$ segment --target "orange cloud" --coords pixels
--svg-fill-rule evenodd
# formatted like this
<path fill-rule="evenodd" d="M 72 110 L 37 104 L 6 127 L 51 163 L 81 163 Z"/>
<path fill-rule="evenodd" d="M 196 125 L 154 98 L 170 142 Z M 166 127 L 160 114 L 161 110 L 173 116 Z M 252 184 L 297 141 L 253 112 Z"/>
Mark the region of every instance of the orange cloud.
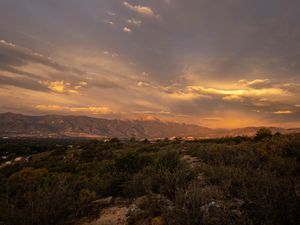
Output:
<path fill-rule="evenodd" d="M 250 86 L 254 85 L 263 84 L 270 83 L 270 80 L 268 79 L 256 79 L 254 80 L 250 80 L 252 81 L 246 80 L 239 80 L 238 83 L 244 86 Z"/>
<path fill-rule="evenodd" d="M 79 82 L 77 85 L 73 85 L 70 83 L 63 81 L 41 81 L 39 82 L 47 87 L 47 88 L 56 93 L 64 94 L 65 93 L 75 94 L 79 94 L 79 89 L 83 88 L 83 87 L 87 86 L 87 82 L 83 81 Z"/>
<path fill-rule="evenodd" d="M 158 18 L 159 16 L 154 13 L 154 12 L 150 7 L 137 5 L 133 5 L 125 1 L 124 3 L 123 1 L 123 5 L 129 9 L 145 16 L 154 17 Z"/>
<path fill-rule="evenodd" d="M 235 101 L 242 102 L 243 100 L 243 98 L 241 96 L 235 95 L 228 95 L 230 96 L 226 96 L 222 98 L 224 101 L 234 101 L 237 102 Z"/>
<path fill-rule="evenodd" d="M 235 96 L 246 96 L 248 97 L 274 95 L 287 95 L 287 92 L 282 89 L 278 88 L 269 88 L 255 89 L 251 88 L 239 89 L 226 89 L 208 88 L 200 86 L 188 86 L 188 90 L 191 91 L 208 94 L 224 95 Z"/>
<path fill-rule="evenodd" d="M 60 111 L 79 112 L 85 112 L 93 114 L 106 115 L 111 114 L 114 112 L 108 107 L 103 107 L 105 106 L 97 107 L 74 107 L 55 105 L 37 105 L 34 107 L 38 110 L 43 111 Z"/>
<path fill-rule="evenodd" d="M 293 114 L 293 111 L 287 110 L 281 110 L 273 112 L 273 114 L 283 115 L 286 114 Z"/>

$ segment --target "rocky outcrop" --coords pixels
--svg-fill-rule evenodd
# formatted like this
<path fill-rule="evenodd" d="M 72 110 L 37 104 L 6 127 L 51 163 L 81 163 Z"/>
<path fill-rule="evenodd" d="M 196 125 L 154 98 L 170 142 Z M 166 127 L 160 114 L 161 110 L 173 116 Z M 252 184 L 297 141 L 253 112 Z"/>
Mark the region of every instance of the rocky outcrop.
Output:
<path fill-rule="evenodd" d="M 244 200 L 238 199 L 231 199 L 233 200 L 225 201 L 213 201 L 207 204 L 203 205 L 200 209 L 200 210 L 202 214 L 202 220 L 203 224 L 221 224 L 225 223 L 224 218 L 232 218 L 233 221 L 242 221 L 243 219 L 243 207 L 245 204 Z"/>
<path fill-rule="evenodd" d="M 84 225 L 126 225 L 127 223 L 127 215 L 129 210 L 128 207 L 115 206 L 113 207 L 106 208 L 102 210 L 100 215 L 99 218 L 98 218 L 93 221 L 89 223 L 85 223 Z"/>
<path fill-rule="evenodd" d="M 86 220 L 78 225 L 128 225 L 132 224 L 153 225 L 163 225 L 163 219 L 159 216 L 152 216 L 151 213 L 149 215 L 149 207 L 154 203 L 164 208 L 171 210 L 173 209 L 173 203 L 162 196 L 158 194 L 155 194 L 147 196 L 142 196 L 130 202 L 126 200 L 122 199 L 114 199 L 111 197 L 100 199 L 93 202 L 91 205 L 98 206 L 100 211 L 99 216 L 91 220 Z"/>

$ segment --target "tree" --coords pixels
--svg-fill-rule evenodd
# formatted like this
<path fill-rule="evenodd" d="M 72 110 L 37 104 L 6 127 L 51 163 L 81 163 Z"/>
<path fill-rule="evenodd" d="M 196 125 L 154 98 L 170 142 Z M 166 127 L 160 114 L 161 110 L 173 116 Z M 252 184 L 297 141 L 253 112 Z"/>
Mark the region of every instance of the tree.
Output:
<path fill-rule="evenodd" d="M 265 128 L 263 128 L 259 129 L 256 133 L 255 140 L 258 141 L 266 138 L 270 138 L 272 137 L 272 133 L 269 129 Z"/>

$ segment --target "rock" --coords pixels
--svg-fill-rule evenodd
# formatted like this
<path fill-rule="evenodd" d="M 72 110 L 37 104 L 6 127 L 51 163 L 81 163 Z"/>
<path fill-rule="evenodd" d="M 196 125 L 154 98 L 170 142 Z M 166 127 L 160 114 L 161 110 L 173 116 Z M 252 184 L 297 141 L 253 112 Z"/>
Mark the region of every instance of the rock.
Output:
<path fill-rule="evenodd" d="M 159 225 L 164 224 L 162 218 L 160 217 L 151 218 L 152 215 L 149 214 L 149 210 L 150 211 L 155 214 L 153 211 L 157 210 L 159 213 L 162 209 L 170 211 L 174 210 L 174 203 L 169 200 L 163 196 L 159 194 L 152 194 L 147 196 L 142 196 L 134 200 L 132 204 L 130 205 L 129 210 L 128 217 L 128 221 L 132 223 L 132 224 L 151 225 Z"/>
<path fill-rule="evenodd" d="M 131 224 L 136 224 L 136 222 L 141 220 L 145 218 L 147 216 L 144 210 L 140 209 L 137 205 L 133 204 L 131 204 L 128 209 L 128 215 L 127 213 L 128 221 Z"/>
<path fill-rule="evenodd" d="M 7 161 L 3 164 L 6 165 L 12 165 L 12 161 Z"/>
<path fill-rule="evenodd" d="M 122 198 L 120 197 L 116 197 L 114 200 L 114 204 L 117 205 L 126 205 L 130 204 L 130 201 L 127 199 Z"/>
<path fill-rule="evenodd" d="M 164 196 L 157 194 L 146 196 L 142 196 L 136 199 L 131 203 L 128 200 L 120 198 L 121 199 L 114 199 L 111 197 L 96 200 L 90 204 L 99 210 L 99 208 L 103 208 L 98 218 L 93 220 L 89 222 L 83 222 L 79 224 L 84 225 L 126 225 L 130 224 L 153 225 L 164 225 L 162 218 L 160 217 L 151 218 L 151 215 L 147 214 L 149 209 L 149 207 L 153 207 L 153 204 L 159 208 L 162 207 L 166 209 L 174 207 L 172 202 L 167 199 Z"/>
<path fill-rule="evenodd" d="M 205 205 L 204 205 L 200 208 L 203 218 L 203 223 L 206 224 L 222 224 L 224 219 L 229 216 L 231 218 L 236 221 L 241 221 L 243 218 L 243 214 L 242 207 L 246 204 L 243 200 L 235 198 L 236 199 L 232 199 L 227 202 L 223 201 L 216 201 L 218 202 L 213 201 Z"/>
<path fill-rule="evenodd" d="M 113 197 L 110 196 L 110 197 L 99 199 L 92 202 L 92 205 L 96 205 L 102 207 L 111 205 L 113 202 Z"/>
<path fill-rule="evenodd" d="M 13 160 L 16 162 L 19 162 L 23 160 L 23 157 L 17 157 Z"/>
<path fill-rule="evenodd" d="M 149 200 L 147 196 L 143 196 L 139 197 L 133 201 L 133 205 L 134 204 L 138 207 L 142 209 L 145 209 L 148 203 L 148 199 Z"/>
<path fill-rule="evenodd" d="M 126 207 L 110 207 L 102 210 L 99 218 L 88 223 L 82 224 L 85 225 L 127 225 L 127 216 L 129 209 Z"/>
<path fill-rule="evenodd" d="M 128 209 L 128 214 L 129 216 L 137 218 L 140 217 L 144 214 L 144 211 L 137 206 L 138 205 L 132 204 L 131 204 Z"/>

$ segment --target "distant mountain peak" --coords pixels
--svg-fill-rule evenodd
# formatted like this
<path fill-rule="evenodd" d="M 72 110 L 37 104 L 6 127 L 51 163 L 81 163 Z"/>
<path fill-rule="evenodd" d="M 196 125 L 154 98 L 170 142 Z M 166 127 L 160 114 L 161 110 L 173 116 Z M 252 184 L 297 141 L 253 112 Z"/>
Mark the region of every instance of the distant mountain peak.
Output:
<path fill-rule="evenodd" d="M 161 138 L 178 136 L 183 137 L 206 138 L 222 137 L 223 136 L 254 135 L 260 127 L 253 127 L 234 129 L 212 129 L 196 125 L 186 124 L 181 124 L 173 122 L 164 122 L 153 116 L 149 116 L 142 118 L 139 120 L 112 120 L 82 116 L 47 115 L 43 116 L 28 116 L 9 112 L 0 114 L 0 136 L 11 137 L 89 137 L 93 138 L 102 137 L 110 137 L 129 138 L 133 137 L 138 138 Z M 288 133 L 295 132 L 300 132 L 300 129 L 286 129 L 273 127 L 268 129 L 270 129 L 274 132 Z"/>
<path fill-rule="evenodd" d="M 156 117 L 151 115 L 146 115 L 148 116 L 142 116 L 137 119 L 137 120 L 144 121 L 150 121 L 165 122 Z"/>

